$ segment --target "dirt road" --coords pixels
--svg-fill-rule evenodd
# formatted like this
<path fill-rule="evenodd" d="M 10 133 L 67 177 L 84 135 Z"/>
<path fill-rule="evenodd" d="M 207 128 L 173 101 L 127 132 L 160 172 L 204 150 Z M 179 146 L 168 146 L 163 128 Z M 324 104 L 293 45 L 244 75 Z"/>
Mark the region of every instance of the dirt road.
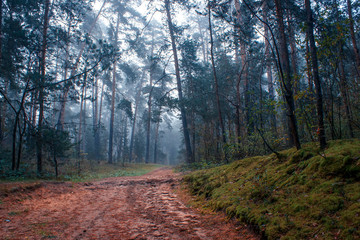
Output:
<path fill-rule="evenodd" d="M 232 222 L 228 222 L 224 217 L 212 214 L 204 215 L 186 206 L 178 197 L 175 190 L 178 184 L 179 175 L 174 173 L 171 169 L 161 168 L 143 176 L 110 178 L 99 181 L 75 184 L 71 183 L 44 183 L 39 187 L 30 191 L 11 194 L 0 202 L 0 239 L 128 239 L 228 239 L 258 239 L 243 227 L 237 226 Z"/>

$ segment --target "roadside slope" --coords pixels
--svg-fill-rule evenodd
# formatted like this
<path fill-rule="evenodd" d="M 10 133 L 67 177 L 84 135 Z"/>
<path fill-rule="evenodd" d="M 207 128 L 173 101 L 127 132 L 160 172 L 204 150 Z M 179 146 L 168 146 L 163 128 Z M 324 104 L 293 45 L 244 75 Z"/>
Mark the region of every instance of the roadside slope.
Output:
<path fill-rule="evenodd" d="M 237 161 L 230 164 L 206 170 L 196 171 L 184 177 L 191 193 L 198 196 L 197 201 L 212 209 L 225 211 L 228 216 L 233 217 L 252 225 L 270 239 L 276 239 L 280 238 L 289 239 L 360 239 L 360 140 L 343 140 L 341 141 L 330 141 L 328 149 L 320 153 L 317 146 L 313 143 L 304 145 L 302 150 L 297 151 L 293 149 L 281 152 L 279 158 L 274 154 L 267 156 L 248 158 Z"/>

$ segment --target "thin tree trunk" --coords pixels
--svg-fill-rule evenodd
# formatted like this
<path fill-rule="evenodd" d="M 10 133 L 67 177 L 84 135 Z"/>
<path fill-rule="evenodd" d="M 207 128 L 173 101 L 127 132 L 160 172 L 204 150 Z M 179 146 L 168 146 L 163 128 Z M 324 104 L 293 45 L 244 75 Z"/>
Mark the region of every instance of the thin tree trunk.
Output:
<path fill-rule="evenodd" d="M 66 110 L 66 104 L 68 93 L 70 89 L 70 86 L 67 86 L 64 91 L 60 108 L 58 124 L 58 128 L 62 130 L 64 129 L 64 122 Z M 86 45 L 86 42 L 83 42 L 80 47 L 80 49 L 74 65 L 71 72 L 70 77 L 72 77 L 74 76 L 81 58 Z M 107 0 L 104 0 L 104 1 L 88 32 L 89 35 L 91 35 L 91 33 L 96 24 L 101 13 L 104 7 L 107 2 Z"/>
<path fill-rule="evenodd" d="M 21 159 L 22 153 L 22 151 L 23 137 L 26 131 L 26 125 L 27 127 L 26 118 L 25 112 L 23 112 L 24 116 L 23 124 L 23 128 L 21 131 L 20 120 L 19 123 L 19 140 L 18 153 L 16 166 L 16 170 L 19 171 Z"/>
<path fill-rule="evenodd" d="M 244 118 L 245 122 L 244 123 L 246 127 L 246 134 L 249 135 L 253 132 L 254 128 L 253 127 L 253 121 L 251 120 L 250 113 L 250 105 L 249 84 L 249 78 L 248 73 L 249 71 L 247 61 L 247 55 L 246 46 L 244 42 L 240 40 L 240 52 L 242 68 L 242 73 L 239 77 L 243 77 L 244 83 L 244 114 L 245 114 Z M 243 21 L 241 13 L 241 8 L 239 0 L 235 0 L 236 15 L 237 19 L 237 23 L 241 26 L 244 24 Z M 241 34 L 241 30 L 239 28 L 238 30 L 239 34 Z M 241 106 L 240 103 L 239 106 Z"/>
<path fill-rule="evenodd" d="M 197 16 L 197 20 L 198 28 L 200 34 L 200 38 L 202 43 L 201 42 L 202 51 L 203 59 L 203 63 L 206 63 L 207 62 L 206 53 L 205 42 L 202 30 L 200 23 L 200 18 L 201 17 Z"/>
<path fill-rule="evenodd" d="M 276 117 L 274 112 L 275 110 L 274 104 L 275 98 L 273 82 L 272 71 L 272 67 L 270 50 L 269 35 L 269 31 L 267 25 L 264 23 L 265 51 L 266 65 L 267 83 L 269 95 L 270 105 L 270 122 L 271 128 L 275 135 L 276 138 L 277 134 L 277 130 Z M 264 1 L 263 6 L 263 16 L 264 22 L 268 22 L 268 7 L 266 1 Z"/>
<path fill-rule="evenodd" d="M 169 0 L 164 0 L 165 2 L 165 10 L 166 10 L 168 26 L 170 35 L 172 48 L 173 52 L 175 66 L 175 70 L 177 83 L 178 94 L 179 100 L 179 104 L 181 115 L 183 131 L 185 143 L 186 151 L 187 163 L 192 163 L 194 162 L 190 141 L 189 132 L 187 120 L 186 111 L 183 100 L 182 89 L 178 58 L 175 39 L 173 25 L 170 12 L 170 4 Z"/>
<path fill-rule="evenodd" d="M 114 128 L 115 107 L 116 87 L 116 71 L 117 63 L 116 60 L 113 64 L 113 68 L 112 77 L 113 77 L 112 82 L 112 89 L 111 108 L 110 124 L 109 131 L 109 145 L 108 158 L 108 162 L 110 165 L 113 161 L 113 137 L 114 131 L 113 126 Z M 117 24 L 115 32 L 115 36 L 114 45 L 117 46 L 118 39 L 118 35 L 120 20 L 120 13 L 118 13 Z"/>
<path fill-rule="evenodd" d="M 77 149 L 78 158 L 80 158 L 83 149 L 81 148 L 82 140 L 82 130 L 83 124 L 84 112 L 84 108 L 83 110 L 84 103 L 86 83 L 86 78 L 87 74 L 84 75 L 84 76 L 81 97 L 80 104 L 79 121 L 79 127 L 78 138 L 78 142 L 77 146 L 78 150 Z"/>
<path fill-rule="evenodd" d="M 306 64 L 307 68 L 306 68 L 308 84 L 309 92 L 311 95 L 313 92 L 313 85 L 311 69 L 310 58 L 310 50 L 308 37 L 306 37 Z"/>
<path fill-rule="evenodd" d="M 149 163 L 150 159 L 150 137 L 151 131 L 152 105 L 152 101 L 153 81 L 153 76 L 154 66 L 153 55 L 154 39 L 152 39 L 151 54 L 150 67 L 149 72 L 150 70 L 150 79 L 149 88 L 150 90 L 147 104 L 148 106 L 148 110 L 146 126 L 146 146 L 145 159 L 145 163 Z"/>
<path fill-rule="evenodd" d="M 281 70 L 283 69 L 280 74 L 281 75 L 282 87 L 286 103 L 287 113 L 287 118 L 288 124 L 290 129 L 289 136 L 293 145 L 300 150 L 301 146 L 299 139 L 296 120 L 295 113 L 295 108 L 294 104 L 292 84 L 291 77 L 291 71 L 289 61 L 289 56 L 287 43 L 287 39 L 285 33 L 285 27 L 283 19 L 283 9 L 281 5 L 281 0 L 275 0 L 276 16 L 279 27 L 279 32 L 280 52 Z"/>
<path fill-rule="evenodd" d="M 125 150 L 127 145 L 127 141 L 128 129 L 127 130 L 128 124 L 128 117 L 125 115 L 123 131 L 123 141 L 121 155 L 122 162 L 124 165 L 125 161 Z"/>
<path fill-rule="evenodd" d="M 240 144 L 241 142 L 241 135 L 240 118 L 240 113 L 241 101 L 240 84 L 241 77 L 240 73 L 238 77 L 238 80 L 236 86 L 236 101 L 237 99 L 236 106 L 236 118 L 235 122 L 236 128 L 236 132 L 237 144 Z"/>
<path fill-rule="evenodd" d="M 37 149 L 37 173 L 40 174 L 42 173 L 42 149 L 43 145 L 42 140 L 42 127 L 44 115 L 44 92 L 43 85 L 45 84 L 46 68 L 46 63 L 47 37 L 48 26 L 49 20 L 49 16 L 50 0 L 46 0 L 45 3 L 44 23 L 43 30 L 43 40 L 41 54 L 41 76 L 39 94 L 39 112 L 38 129 L 38 133 L 36 145 Z"/>
<path fill-rule="evenodd" d="M 98 143 L 99 143 L 97 147 L 98 147 L 99 151 L 98 153 L 99 155 L 98 154 L 99 158 L 101 156 L 100 152 L 102 147 L 100 146 L 102 145 L 101 142 L 101 128 L 102 112 L 103 105 L 104 93 L 104 86 L 106 85 L 102 84 L 102 90 L 100 102 L 99 110 L 98 125 L 97 123 L 98 129 L 97 133 Z M 101 159 L 98 159 L 98 163 L 100 160 Z"/>
<path fill-rule="evenodd" d="M 68 84 L 65 84 L 65 88 L 63 93 L 61 97 L 60 98 L 60 109 L 58 121 L 57 126 L 58 129 L 62 130 L 64 129 L 64 125 L 65 113 L 67 97 L 70 89 L 67 85 Z M 68 25 L 67 38 L 65 50 L 65 67 L 64 71 L 63 80 L 66 80 L 68 76 L 69 53 L 70 39 L 71 24 L 71 20 L 69 20 Z"/>
<path fill-rule="evenodd" d="M 208 17 L 209 25 L 210 45 L 210 51 L 212 67 L 213 74 L 215 87 L 215 91 L 217 108 L 219 121 L 220 127 L 221 129 L 222 139 L 224 146 L 226 145 L 227 141 L 226 137 L 226 133 L 223 119 L 222 114 L 220 100 L 219 87 L 217 75 L 215 65 L 214 55 L 213 46 L 213 37 L 211 19 L 211 12 L 210 3 L 208 3 Z M 225 161 L 228 162 L 226 151 L 225 152 Z"/>
<path fill-rule="evenodd" d="M 99 150 L 100 152 L 99 146 L 100 142 L 99 137 L 99 131 L 100 131 L 98 123 L 98 118 L 99 108 L 98 110 L 99 104 L 99 99 L 98 101 L 99 93 L 98 95 L 99 89 L 98 82 L 98 78 L 95 79 L 95 80 L 93 92 L 94 92 L 93 107 L 93 121 L 94 147 L 93 145 L 94 152 L 94 156 L 97 161 L 99 161 Z"/>
<path fill-rule="evenodd" d="M 316 92 L 316 106 L 317 110 L 318 130 L 318 137 L 320 145 L 320 149 L 322 149 L 322 150 L 326 148 L 326 141 L 324 125 L 323 114 L 323 107 L 322 92 L 321 83 L 319 75 L 318 61 L 317 56 L 317 52 L 313 31 L 313 21 L 312 12 L 310 4 L 310 0 L 305 0 L 305 5 L 307 16 L 307 28 L 310 45 L 311 58 L 313 77 L 314 75 L 314 80 Z"/>
<path fill-rule="evenodd" d="M 5 115 L 6 115 L 3 108 L 3 105 L 5 105 L 5 102 L 1 101 L 0 102 L 0 144 L 1 144 L 4 137 L 4 131 Z M 3 39 L 2 32 L 2 22 L 3 0 L 0 0 L 0 71 L 2 68 L 2 37 Z"/>
<path fill-rule="evenodd" d="M 356 61 L 357 69 L 356 68 L 358 76 L 359 78 L 360 76 L 360 57 L 359 50 L 357 46 L 355 33 L 354 28 L 354 21 L 352 15 L 352 11 L 351 0 L 347 0 L 347 6 L 349 18 L 349 29 L 350 31 L 353 48 Z"/>
<path fill-rule="evenodd" d="M 352 119 L 349 100 L 347 92 L 348 90 L 347 81 L 344 64 L 342 56 L 343 56 L 343 47 L 341 43 L 339 45 L 339 57 L 340 55 L 339 64 L 340 84 L 340 88 L 342 100 L 344 105 L 347 122 L 347 125 L 349 133 L 350 138 L 354 138 L 354 136 L 352 124 Z"/>
<path fill-rule="evenodd" d="M 100 99 L 100 103 L 98 117 L 98 121 L 96 125 L 96 129 L 97 129 L 95 137 L 95 142 L 97 145 L 95 149 L 97 150 L 96 156 L 97 158 L 98 163 L 100 162 L 100 158 L 102 154 L 101 153 L 102 146 L 101 141 L 101 125 L 102 113 L 102 109 L 104 94 L 104 83 L 102 86 Z"/>
<path fill-rule="evenodd" d="M 154 151 L 154 162 L 156 165 L 157 161 L 157 157 L 158 145 L 158 141 L 159 131 L 160 121 L 158 121 L 156 127 L 155 132 L 155 136 Z"/>
<path fill-rule="evenodd" d="M 86 151 L 86 119 L 87 100 L 87 89 L 86 85 L 87 77 L 87 73 L 84 74 L 85 84 L 84 98 L 83 109 L 83 122 L 82 127 L 83 125 L 82 138 L 82 152 L 85 153 Z"/>
<path fill-rule="evenodd" d="M 289 42 L 291 53 L 290 52 L 291 58 L 291 64 L 293 80 L 293 86 L 295 96 L 298 93 L 299 89 L 299 84 L 300 78 L 298 73 L 298 69 L 297 52 L 296 44 L 295 33 L 291 22 L 292 18 L 289 12 L 287 18 L 287 19 L 289 23 L 288 26 L 289 38 Z M 296 102 L 295 100 L 295 104 L 297 104 Z"/>
<path fill-rule="evenodd" d="M 134 143 L 134 139 L 136 127 L 136 121 L 137 117 L 138 107 L 140 100 L 140 96 L 142 88 L 142 84 L 145 72 L 143 72 L 143 75 L 141 79 L 141 83 L 139 84 L 138 89 L 135 100 L 135 105 L 134 116 L 132 124 L 131 136 L 130 140 L 129 155 L 129 161 L 131 164 L 132 160 L 133 148 Z"/>

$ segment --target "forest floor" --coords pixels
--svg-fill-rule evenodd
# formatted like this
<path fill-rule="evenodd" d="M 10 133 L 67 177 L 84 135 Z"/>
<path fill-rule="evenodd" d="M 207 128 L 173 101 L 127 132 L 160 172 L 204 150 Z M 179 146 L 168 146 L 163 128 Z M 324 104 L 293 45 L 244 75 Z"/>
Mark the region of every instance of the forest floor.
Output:
<path fill-rule="evenodd" d="M 82 183 L 60 182 L 45 182 L 27 185 L 22 185 L 18 183 L 1 183 L 10 190 L 0 198 L 0 239 L 135 239 L 259 239 L 256 235 L 252 234 L 246 227 L 238 224 L 234 220 L 229 220 L 223 215 L 216 213 L 205 213 L 188 206 L 189 196 L 179 185 L 181 174 L 173 172 L 170 168 L 161 168 L 141 176 L 108 178 L 96 181 Z"/>

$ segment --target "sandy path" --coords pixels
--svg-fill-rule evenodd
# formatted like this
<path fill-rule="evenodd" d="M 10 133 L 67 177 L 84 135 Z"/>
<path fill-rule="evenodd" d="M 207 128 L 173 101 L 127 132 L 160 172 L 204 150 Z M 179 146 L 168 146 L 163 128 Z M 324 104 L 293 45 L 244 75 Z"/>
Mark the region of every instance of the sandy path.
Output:
<path fill-rule="evenodd" d="M 178 198 L 174 190 L 178 184 L 179 175 L 173 173 L 170 169 L 162 168 L 142 176 L 111 178 L 93 182 L 76 184 L 68 183 L 44 183 L 41 187 L 30 192 L 11 194 L 0 203 L 0 239 L 119 239 L 236 239 L 255 239 L 257 238 L 244 228 L 237 226 L 218 215 L 204 215 L 184 205 L 182 201 Z"/>

